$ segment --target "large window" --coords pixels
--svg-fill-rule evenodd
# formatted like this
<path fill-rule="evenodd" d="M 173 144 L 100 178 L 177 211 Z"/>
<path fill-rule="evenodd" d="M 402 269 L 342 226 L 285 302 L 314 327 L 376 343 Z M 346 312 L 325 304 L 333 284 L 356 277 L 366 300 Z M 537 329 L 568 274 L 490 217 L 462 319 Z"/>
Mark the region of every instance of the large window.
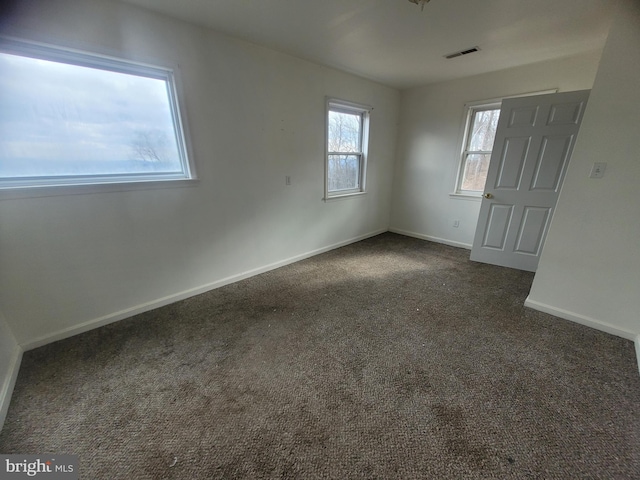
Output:
<path fill-rule="evenodd" d="M 361 193 L 365 191 L 366 167 L 366 158 L 368 138 L 369 109 L 363 106 L 331 99 L 327 103 L 327 143 L 326 166 L 326 197 L 333 197 Z"/>
<path fill-rule="evenodd" d="M 498 121 L 500 114 L 500 103 L 467 107 L 467 111 L 463 149 L 456 193 L 479 195 L 484 189 Z"/>
<path fill-rule="evenodd" d="M 193 171 L 188 161 L 184 132 L 179 112 L 173 74 L 170 69 L 138 64 L 108 57 L 3 39 L 0 43 L 0 188 L 32 187 L 66 185 L 177 180 L 193 178 Z"/>

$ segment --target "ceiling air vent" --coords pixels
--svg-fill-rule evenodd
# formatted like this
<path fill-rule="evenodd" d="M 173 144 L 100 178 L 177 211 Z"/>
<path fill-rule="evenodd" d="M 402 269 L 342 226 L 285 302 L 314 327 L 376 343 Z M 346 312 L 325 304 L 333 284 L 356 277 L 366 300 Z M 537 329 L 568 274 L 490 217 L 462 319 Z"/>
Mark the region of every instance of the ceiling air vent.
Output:
<path fill-rule="evenodd" d="M 450 54 L 443 56 L 447 59 L 450 59 L 476 52 L 480 50 L 480 48 L 476 46 L 471 48 L 460 51 Z"/>

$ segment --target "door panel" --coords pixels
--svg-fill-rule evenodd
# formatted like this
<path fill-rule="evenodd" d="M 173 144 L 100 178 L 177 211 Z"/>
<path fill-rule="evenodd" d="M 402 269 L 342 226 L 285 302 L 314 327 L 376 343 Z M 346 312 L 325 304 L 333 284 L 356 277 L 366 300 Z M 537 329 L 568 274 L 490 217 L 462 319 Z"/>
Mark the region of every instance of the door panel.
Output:
<path fill-rule="evenodd" d="M 548 208 L 525 206 L 523 218 L 515 245 L 514 251 L 523 254 L 538 255 L 540 249 L 542 238 L 547 226 L 547 222 L 549 217 L 550 209 Z"/>
<path fill-rule="evenodd" d="M 509 128 L 516 127 L 533 126 L 537 117 L 538 111 L 538 106 L 526 106 L 528 107 L 515 108 L 511 110 L 510 119 L 508 125 Z"/>
<path fill-rule="evenodd" d="M 513 206 L 492 204 L 486 228 L 486 232 L 483 243 L 484 248 L 503 249 L 506 241 L 508 229 L 511 221 Z"/>
<path fill-rule="evenodd" d="M 558 125 L 578 125 L 581 118 L 582 112 L 584 107 L 584 103 L 580 101 L 575 102 L 563 103 L 555 104 L 551 106 L 549 118 L 547 125 L 551 126 Z"/>
<path fill-rule="evenodd" d="M 570 147 L 573 142 L 573 135 L 564 135 L 562 136 L 550 137 L 546 136 L 542 138 L 542 144 L 531 186 L 531 190 L 546 190 L 559 191 L 560 183 L 561 176 L 565 169 L 568 157 Z"/>
<path fill-rule="evenodd" d="M 494 186 L 495 189 L 517 189 L 520 183 L 525 160 L 529 149 L 530 137 L 517 137 L 506 139 L 501 156 L 498 176 Z"/>
<path fill-rule="evenodd" d="M 574 92 L 507 99 L 503 101 L 487 177 L 484 197 L 481 206 L 471 256 L 472 260 L 526 270 L 535 271 L 548 229 L 589 95 L 589 91 Z"/>

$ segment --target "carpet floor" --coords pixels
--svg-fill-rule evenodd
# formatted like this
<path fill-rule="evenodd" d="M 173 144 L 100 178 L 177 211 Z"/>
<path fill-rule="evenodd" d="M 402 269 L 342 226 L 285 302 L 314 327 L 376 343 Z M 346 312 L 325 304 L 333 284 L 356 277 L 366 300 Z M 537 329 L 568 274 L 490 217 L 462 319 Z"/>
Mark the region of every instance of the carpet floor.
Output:
<path fill-rule="evenodd" d="M 0 453 L 79 455 L 81 479 L 182 479 L 259 478 L 352 479 L 495 478 L 499 479 L 640 478 L 640 380 L 632 342 L 523 307 L 534 276 L 530 273 L 468 261 L 468 251 L 387 233 L 25 353 L 0 443 Z"/>

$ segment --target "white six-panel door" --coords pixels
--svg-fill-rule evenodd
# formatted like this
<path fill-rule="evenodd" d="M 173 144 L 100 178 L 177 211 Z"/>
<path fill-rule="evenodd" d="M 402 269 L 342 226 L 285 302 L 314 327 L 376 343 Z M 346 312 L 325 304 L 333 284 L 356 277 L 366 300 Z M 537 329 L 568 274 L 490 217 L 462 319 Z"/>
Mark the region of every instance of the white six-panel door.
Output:
<path fill-rule="evenodd" d="M 531 271 L 535 271 L 583 115 L 589 95 L 587 91 L 581 91 L 507 99 L 503 101 L 471 254 L 471 260 Z"/>

